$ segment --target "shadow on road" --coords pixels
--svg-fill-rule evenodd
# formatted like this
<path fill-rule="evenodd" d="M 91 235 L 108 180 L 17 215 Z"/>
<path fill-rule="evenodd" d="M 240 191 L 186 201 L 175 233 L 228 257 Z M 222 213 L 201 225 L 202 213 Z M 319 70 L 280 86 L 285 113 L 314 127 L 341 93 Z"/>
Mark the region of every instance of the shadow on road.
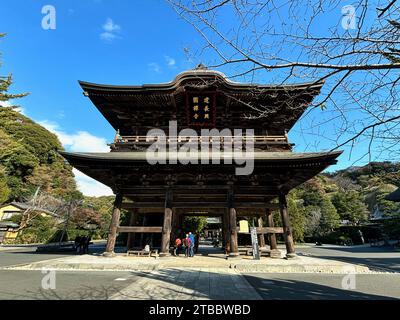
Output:
<path fill-rule="evenodd" d="M 245 275 L 246 278 L 250 284 L 254 287 L 264 300 L 383 300 L 397 300 L 395 298 L 363 293 L 351 290 L 340 289 L 304 281 L 295 280 L 279 279 L 268 280 L 268 284 L 260 285 L 260 279 L 252 275 Z"/>

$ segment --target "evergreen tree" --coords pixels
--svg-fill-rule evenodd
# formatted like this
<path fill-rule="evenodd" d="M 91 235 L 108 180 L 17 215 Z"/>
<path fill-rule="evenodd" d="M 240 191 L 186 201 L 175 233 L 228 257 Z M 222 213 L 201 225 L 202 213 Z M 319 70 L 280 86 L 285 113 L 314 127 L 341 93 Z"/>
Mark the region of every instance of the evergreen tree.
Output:
<path fill-rule="evenodd" d="M 0 104 L 1 106 L 1 102 L 5 102 L 11 99 L 20 98 L 25 96 L 29 93 L 16 94 L 12 94 L 8 93 L 9 89 L 13 82 L 11 73 L 10 75 L 4 76 L 0 76 Z M 5 35 L 4 33 L 0 33 L 0 39 L 4 37 Z M 16 107 L 18 106 L 13 106 Z"/>
<path fill-rule="evenodd" d="M 350 190 L 346 192 L 340 191 L 334 194 L 332 198 L 332 202 L 336 209 L 342 220 L 347 220 L 353 225 L 358 225 L 368 220 L 368 211 L 362 195 L 358 192 L 354 190 Z"/>
<path fill-rule="evenodd" d="M 287 198 L 288 210 L 289 213 L 291 226 L 293 234 L 293 238 L 295 242 L 304 242 L 304 235 L 306 219 L 304 208 L 301 200 L 297 199 L 296 190 L 295 190 L 289 194 Z"/>
<path fill-rule="evenodd" d="M 0 204 L 1 204 L 7 201 L 10 194 L 10 190 L 7 184 L 7 178 L 5 173 L 5 169 L 1 166 L 0 167 Z"/>
<path fill-rule="evenodd" d="M 322 234 L 326 234 L 334 230 L 334 229 L 339 227 L 340 223 L 340 217 L 335 207 L 327 196 L 325 196 L 322 200 L 320 207 L 321 213 L 320 226 L 322 233 Z"/>

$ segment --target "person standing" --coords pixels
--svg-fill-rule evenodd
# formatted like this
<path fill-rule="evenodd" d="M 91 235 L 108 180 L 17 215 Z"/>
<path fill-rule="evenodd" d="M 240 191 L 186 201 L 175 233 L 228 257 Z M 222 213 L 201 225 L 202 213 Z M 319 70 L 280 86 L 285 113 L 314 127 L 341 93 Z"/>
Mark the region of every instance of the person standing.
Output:
<path fill-rule="evenodd" d="M 174 256 L 179 256 L 180 248 L 180 247 L 182 243 L 181 239 L 178 236 L 175 241 L 174 252 Z"/>
<path fill-rule="evenodd" d="M 193 257 L 194 255 L 194 254 L 195 238 L 193 234 L 190 232 L 189 231 L 190 245 L 190 257 Z"/>
<path fill-rule="evenodd" d="M 91 236 L 89 235 L 86 239 L 84 245 L 83 252 L 84 254 L 88 254 L 89 252 L 89 247 L 91 240 Z"/>
<path fill-rule="evenodd" d="M 86 244 L 87 238 L 86 236 L 82 236 L 80 239 L 79 250 L 79 254 L 83 254 L 86 252 L 84 252 Z"/>
<path fill-rule="evenodd" d="M 80 253 L 80 246 L 81 240 L 81 236 L 77 235 L 79 236 L 76 236 L 74 243 L 74 246 L 75 252 Z"/>
<path fill-rule="evenodd" d="M 187 235 L 186 233 L 186 236 L 184 240 L 185 252 L 185 257 L 189 257 L 190 255 L 191 240 L 188 233 Z"/>

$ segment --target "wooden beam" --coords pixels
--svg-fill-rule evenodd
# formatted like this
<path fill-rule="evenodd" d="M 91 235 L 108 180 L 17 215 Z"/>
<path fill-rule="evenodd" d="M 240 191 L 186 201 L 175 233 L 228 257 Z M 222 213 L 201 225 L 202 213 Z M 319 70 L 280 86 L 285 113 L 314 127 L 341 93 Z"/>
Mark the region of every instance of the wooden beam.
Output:
<path fill-rule="evenodd" d="M 213 191 L 215 194 L 219 194 L 226 193 L 232 187 L 225 184 L 221 185 L 206 185 L 208 184 L 200 185 L 193 184 L 187 185 L 182 185 L 176 184 L 171 188 L 174 194 L 180 194 L 178 193 L 187 194 L 194 193 L 193 190 L 201 192 Z M 144 187 L 142 186 L 126 186 L 122 188 L 122 190 L 126 196 L 140 194 L 157 194 L 161 196 L 165 195 L 166 185 L 149 185 Z M 266 196 L 270 195 L 278 197 L 278 191 L 276 187 L 273 187 L 261 185 L 259 186 L 241 186 L 233 187 L 234 192 L 241 195 L 243 194 L 247 194 L 251 195 L 254 194 Z"/>
<path fill-rule="evenodd" d="M 162 227 L 160 226 L 119 226 L 117 230 L 121 233 L 128 233 L 132 232 L 137 233 L 161 233 L 162 231 Z"/>
<path fill-rule="evenodd" d="M 179 202 L 172 202 L 172 208 L 206 208 L 204 209 L 211 208 L 226 208 L 226 201 L 220 202 L 206 202 L 208 201 L 198 202 L 190 201 L 184 202 L 179 201 Z M 131 202 L 133 203 L 127 202 L 129 203 L 122 203 L 122 209 L 145 208 L 164 208 L 166 203 L 160 202 Z M 235 208 L 262 208 L 279 209 L 279 205 L 274 203 L 256 202 L 235 202 Z"/>
<path fill-rule="evenodd" d="M 258 234 L 265 234 L 269 233 L 276 234 L 282 234 L 284 231 L 282 227 L 257 227 L 256 230 Z"/>
<path fill-rule="evenodd" d="M 136 202 L 132 203 L 122 203 L 122 206 L 120 206 L 124 209 L 143 208 L 164 208 L 164 202 Z"/>

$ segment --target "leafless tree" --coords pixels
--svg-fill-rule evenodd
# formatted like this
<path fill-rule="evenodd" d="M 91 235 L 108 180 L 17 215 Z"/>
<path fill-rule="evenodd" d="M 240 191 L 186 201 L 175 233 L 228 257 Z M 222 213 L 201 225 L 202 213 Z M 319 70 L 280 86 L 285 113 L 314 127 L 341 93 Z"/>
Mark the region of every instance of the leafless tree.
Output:
<path fill-rule="evenodd" d="M 65 205 L 65 201 L 54 197 L 46 193 L 41 191 L 39 187 L 38 187 L 33 195 L 27 199 L 24 203 L 27 207 L 22 214 L 20 225 L 16 231 L 20 231 L 30 226 L 31 222 L 40 215 L 44 213 L 52 215 L 61 219 L 66 207 Z"/>
<path fill-rule="evenodd" d="M 296 130 L 303 135 L 306 142 L 311 134 L 317 137 L 315 146 L 318 147 L 318 140 L 326 140 L 333 149 L 347 147 L 352 151 L 354 146 L 363 146 L 364 156 L 379 155 L 393 158 L 398 155 L 400 139 L 400 114 L 398 85 L 400 78 L 400 36 L 399 7 L 396 0 L 361 0 L 347 5 L 341 0 L 249 0 L 167 0 L 180 17 L 193 26 L 205 41 L 197 48 L 185 51 L 203 61 L 210 67 L 225 69 L 229 77 L 254 82 L 294 83 L 300 81 L 325 82 L 322 92 L 304 115 Z M 253 106 L 260 117 L 268 116 L 268 106 Z"/>

